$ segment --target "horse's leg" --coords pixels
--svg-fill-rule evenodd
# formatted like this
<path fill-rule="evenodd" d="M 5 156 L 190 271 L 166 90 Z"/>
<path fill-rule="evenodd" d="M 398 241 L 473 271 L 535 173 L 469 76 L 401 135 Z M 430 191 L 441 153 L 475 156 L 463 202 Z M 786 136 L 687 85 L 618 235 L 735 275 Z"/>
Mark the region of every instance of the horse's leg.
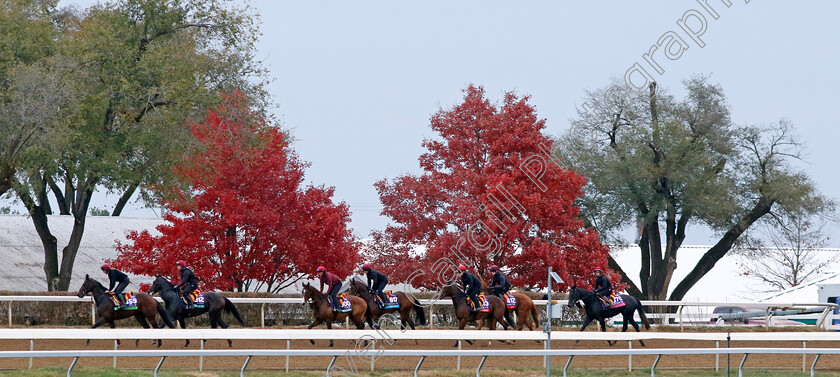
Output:
<path fill-rule="evenodd" d="M 602 317 L 597 319 L 600 325 L 601 329 L 602 332 L 606 332 L 606 329 L 605 318 Z M 608 345 L 611 346 L 615 345 L 617 342 L 618 341 L 614 341 L 608 340 Z"/>
<path fill-rule="evenodd" d="M 331 330 L 332 328 L 332 320 L 328 320 L 327 322 L 326 320 L 326 325 L 327 329 Z M 329 347 L 333 347 L 334 345 L 333 339 L 330 339 L 330 343 Z"/>
<path fill-rule="evenodd" d="M 593 318 L 587 315 L 585 320 L 584 321 L 580 330 L 582 332 L 584 331 L 591 322 Z M 576 339 L 575 344 L 577 344 L 581 341 Z"/>
<path fill-rule="evenodd" d="M 629 315 L 630 316 L 626 315 L 624 317 L 624 330 L 625 328 L 626 330 L 628 321 L 629 321 L 631 325 L 632 325 L 636 332 L 640 332 L 640 329 L 638 324 L 633 317 L 632 311 Z M 644 347 L 646 346 L 643 340 L 639 339 L 641 346 Z"/>
<path fill-rule="evenodd" d="M 459 330 L 464 330 L 467 323 L 467 319 L 465 318 L 463 318 L 459 320 Z M 458 347 L 459 341 L 456 341 L 453 347 Z M 469 344 L 473 344 L 469 341 L 466 341 L 471 343 Z"/>
<path fill-rule="evenodd" d="M 181 317 L 177 317 L 177 319 L 178 324 L 180 325 L 181 329 L 186 329 L 185 318 Z M 190 343 L 190 339 L 187 339 L 186 338 L 184 348 L 188 347 Z M 176 316 L 173 315 L 173 317 L 176 317 Z"/>
<path fill-rule="evenodd" d="M 308 326 L 308 329 L 311 329 L 316 326 L 320 325 L 323 321 L 324 320 L 318 319 L 316 318 L 313 323 Z M 315 341 L 310 339 L 311 344 L 314 345 L 315 343 Z"/>

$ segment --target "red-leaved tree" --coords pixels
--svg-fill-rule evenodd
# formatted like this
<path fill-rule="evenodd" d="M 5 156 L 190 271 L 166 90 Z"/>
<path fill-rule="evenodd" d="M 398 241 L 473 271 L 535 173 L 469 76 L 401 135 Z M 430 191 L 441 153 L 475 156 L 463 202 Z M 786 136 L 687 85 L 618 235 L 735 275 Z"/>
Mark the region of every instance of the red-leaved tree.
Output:
<path fill-rule="evenodd" d="M 166 224 L 157 227 L 158 235 L 153 235 L 146 231 L 129 233 L 129 243 L 117 245 L 118 257 L 114 263 L 119 268 L 141 275 L 167 274 L 177 279 L 175 262 L 183 258 L 199 277 L 201 288 L 246 291 L 266 290 L 276 292 L 313 273 L 320 263 L 341 276 L 348 275 L 359 260 L 358 246 L 349 229 L 350 214 L 346 203 L 332 203 L 333 187 L 301 187 L 306 165 L 297 158 L 280 129 L 267 125 L 259 115 L 249 109 L 242 94 L 237 92 L 225 98 L 225 103 L 208 113 L 204 121 L 190 125 L 197 145 L 174 170 L 184 183 L 182 187 L 157 188 L 165 191 Z"/>
<path fill-rule="evenodd" d="M 486 270 L 492 263 L 501 266 L 516 286 L 541 287 L 546 284 L 548 266 L 552 267 L 566 282 L 588 287 L 593 282 L 592 271 L 596 266 L 606 269 L 608 249 L 600 242 L 597 232 L 584 226 L 575 203 L 587 181 L 582 176 L 561 167 L 552 157 L 550 140 L 542 134 L 546 122 L 538 119 L 534 107 L 528 103 L 529 97 L 507 92 L 501 105 L 497 107 L 486 98 L 482 87 L 468 86 L 463 103 L 447 110 L 441 110 L 431 118 L 431 127 L 440 138 L 424 140 L 423 145 L 428 151 L 419 158 L 423 174 L 401 176 L 389 181 L 384 179 L 375 183 L 385 214 L 395 222 L 382 232 L 374 232 L 373 240 L 364 247 L 365 257 L 398 280 L 408 281 L 415 286 L 432 288 L 457 276 L 446 264 L 464 264 L 487 280 Z M 607 271 L 614 283 L 620 281 L 613 271 Z M 416 245 L 425 246 L 425 252 L 417 252 Z"/>

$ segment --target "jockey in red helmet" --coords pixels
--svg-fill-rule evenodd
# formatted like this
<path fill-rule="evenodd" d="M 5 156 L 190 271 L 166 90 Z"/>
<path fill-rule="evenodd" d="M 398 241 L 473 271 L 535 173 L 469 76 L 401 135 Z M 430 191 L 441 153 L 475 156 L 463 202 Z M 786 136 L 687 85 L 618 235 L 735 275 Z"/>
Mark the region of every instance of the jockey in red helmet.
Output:
<path fill-rule="evenodd" d="M 473 308 L 478 308 L 479 302 L 478 295 L 481 289 L 481 284 L 479 279 L 475 276 L 467 272 L 467 267 L 461 263 L 458 268 L 462 273 L 461 279 L 464 291 L 466 295 L 470 298 Z"/>
<path fill-rule="evenodd" d="M 388 283 L 388 279 L 387 276 L 373 269 L 371 265 L 366 263 L 362 267 L 363 274 L 367 275 L 367 281 L 368 287 L 371 293 L 376 295 L 381 299 L 382 306 L 387 302 L 387 298 L 384 293 L 384 289 Z"/>
<path fill-rule="evenodd" d="M 176 263 L 176 268 L 180 271 L 181 281 L 174 287 L 177 289 L 181 289 L 182 296 L 186 303 L 186 309 L 194 309 L 190 293 L 196 290 L 198 282 L 195 274 L 186 265 L 185 261 L 179 259 Z"/>
<path fill-rule="evenodd" d="M 333 309 L 338 309 L 338 304 L 337 295 L 342 285 L 341 279 L 336 275 L 327 271 L 325 267 L 322 265 L 316 269 L 316 273 L 319 273 L 318 276 L 321 283 L 320 290 L 330 298 L 330 304 Z M 327 292 L 324 292 L 324 287 L 326 284 L 328 288 Z"/>
<path fill-rule="evenodd" d="M 611 300 L 610 297 L 611 297 L 613 288 L 607 276 L 603 274 L 603 270 L 597 267 L 593 270 L 596 276 L 593 293 L 600 298 L 607 299 L 608 305 Z"/>
<path fill-rule="evenodd" d="M 502 298 L 504 294 L 510 290 L 511 286 L 509 281 L 504 274 L 499 271 L 499 267 L 496 265 L 492 265 L 489 270 L 494 273 L 490 286 L 490 290 L 491 294 L 495 295 Z"/>
<path fill-rule="evenodd" d="M 101 270 L 108 276 L 110 283 L 107 293 L 113 292 L 120 303 L 119 309 L 125 309 L 125 299 L 122 293 L 130 282 L 130 280 L 127 275 L 120 271 L 112 268 L 108 263 L 104 263 L 101 267 Z"/>

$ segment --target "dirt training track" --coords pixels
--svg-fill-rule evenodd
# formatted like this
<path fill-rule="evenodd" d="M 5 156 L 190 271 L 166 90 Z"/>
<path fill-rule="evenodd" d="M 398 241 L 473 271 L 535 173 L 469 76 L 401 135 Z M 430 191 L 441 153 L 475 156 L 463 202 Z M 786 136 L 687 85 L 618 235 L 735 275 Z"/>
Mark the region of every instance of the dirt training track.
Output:
<path fill-rule="evenodd" d="M 755 354 L 748 357 L 746 368 L 802 370 L 803 355 L 765 355 Z M 715 365 L 715 355 L 667 355 L 662 357 L 656 369 L 713 369 Z M 34 350 L 113 350 L 114 341 L 93 340 L 88 347 L 83 340 L 37 340 L 34 345 Z M 572 363 L 571 368 L 601 367 L 628 368 L 628 356 L 595 357 L 577 356 Z M 519 367 L 519 366 L 542 367 L 543 357 L 489 357 L 482 369 Z M 400 340 L 393 344 L 383 344 L 387 349 L 453 349 L 451 340 L 420 340 L 418 346 L 409 340 Z M 510 346 L 495 340 L 491 346 L 485 341 L 478 341 L 474 345 L 462 344 L 464 350 L 497 349 L 542 349 L 544 344 L 533 341 L 518 341 Z M 414 357 L 385 357 L 374 361 L 375 369 L 413 370 L 420 358 Z M 715 348 L 714 341 L 648 340 L 646 348 Z M 289 370 L 325 370 L 330 361 L 330 357 L 290 357 Z M 239 369 L 245 361 L 245 357 L 204 357 L 203 369 Z M 236 349 L 286 349 L 286 340 L 236 340 L 233 345 Z M 254 357 L 248 366 L 248 370 L 281 370 L 285 368 L 286 357 Z M 118 358 L 117 367 L 123 369 L 153 369 L 160 359 L 155 357 L 142 358 Z M 163 369 L 178 369 L 197 370 L 199 366 L 199 357 L 167 357 Z M 797 341 L 760 342 L 754 341 L 732 341 L 730 347 L 772 347 L 801 348 L 803 344 Z M 581 341 L 578 345 L 571 341 L 552 341 L 552 348 L 582 349 L 608 348 L 606 341 Z M 356 369 L 360 371 L 370 370 L 370 361 L 357 357 L 351 341 L 337 340 L 335 349 L 347 349 Z M 429 357 L 423 364 L 423 369 L 455 369 L 457 357 Z M 52 366 L 68 367 L 73 358 L 34 358 L 33 368 Z M 112 367 L 113 358 L 80 358 L 76 367 Z M 818 364 L 818 370 L 840 370 L 840 356 L 823 355 Z M 29 359 L 0 359 L 0 369 L 28 369 Z M 29 350 L 30 342 L 25 340 L 6 340 L 0 346 L 0 350 Z M 118 349 L 156 349 L 148 340 L 141 340 L 138 347 L 133 339 L 123 339 Z M 307 341 L 292 340 L 291 349 L 304 349 L 327 348 L 329 341 L 317 341 L 314 346 Z M 632 356 L 633 368 L 650 368 L 656 356 Z M 840 347 L 840 336 L 837 341 L 808 341 L 807 348 L 828 347 Z M 461 357 L 461 369 L 474 369 L 480 361 L 480 357 Z M 205 349 L 229 349 L 225 340 L 211 340 L 206 342 Z M 166 340 L 162 349 L 184 349 L 182 340 Z M 568 357 L 553 357 L 551 365 L 562 368 Z M 335 363 L 337 368 L 351 369 L 348 361 L 341 358 Z M 732 355 L 731 365 L 736 368 L 744 355 Z M 194 340 L 188 349 L 200 349 L 200 342 Z M 719 362 L 721 367 L 726 368 L 726 356 L 722 355 Z M 810 354 L 805 360 L 808 369 L 814 359 Z M 628 348 L 627 341 L 620 343 L 612 348 Z M 633 348 L 640 348 L 639 342 L 633 342 Z M 720 342 L 720 347 L 726 347 L 726 342 Z"/>

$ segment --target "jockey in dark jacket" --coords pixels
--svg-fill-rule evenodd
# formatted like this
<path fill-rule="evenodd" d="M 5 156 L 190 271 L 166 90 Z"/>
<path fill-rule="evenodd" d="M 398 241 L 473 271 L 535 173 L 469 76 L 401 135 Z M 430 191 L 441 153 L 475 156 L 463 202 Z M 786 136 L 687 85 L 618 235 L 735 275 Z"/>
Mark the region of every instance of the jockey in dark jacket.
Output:
<path fill-rule="evenodd" d="M 109 264 L 106 263 L 101 266 L 101 270 L 108 275 L 110 283 L 108 290 L 108 292 L 113 292 L 120 303 L 119 309 L 126 309 L 126 304 L 123 295 L 124 290 L 130 282 L 128 276 L 120 271 L 111 268 Z"/>
<path fill-rule="evenodd" d="M 331 300 L 331 305 L 333 309 L 338 309 L 338 304 L 337 295 L 342 285 L 341 279 L 336 275 L 332 273 L 327 272 L 325 266 L 319 266 L 316 270 L 316 272 L 320 272 L 319 278 L 321 283 L 321 287 L 320 288 L 321 292 L 329 296 Z M 323 291 L 325 285 L 329 286 L 327 292 Z"/>
<path fill-rule="evenodd" d="M 462 264 L 458 268 L 462 273 L 461 279 L 463 285 L 463 289 L 466 295 L 470 298 L 473 308 L 479 308 L 480 303 L 477 295 L 480 293 L 481 288 L 481 284 L 479 279 L 473 275 L 467 272 L 466 266 Z"/>
<path fill-rule="evenodd" d="M 608 304 L 611 304 L 611 296 L 613 288 L 607 277 L 603 273 L 602 268 L 597 268 L 594 270 L 596 277 L 593 293 L 598 297 L 604 298 Z"/>
<path fill-rule="evenodd" d="M 174 288 L 182 290 L 182 295 L 186 302 L 186 309 L 193 309 L 194 307 L 189 294 L 196 290 L 198 282 L 195 275 L 186 265 L 185 261 L 180 260 L 176 262 L 176 267 L 180 270 L 181 280 Z"/>
<path fill-rule="evenodd" d="M 504 294 L 510 290 L 511 286 L 509 281 L 504 274 L 500 272 L 497 265 L 492 265 L 489 270 L 494 273 L 491 283 L 490 288 L 491 294 L 495 295 L 502 298 Z"/>
<path fill-rule="evenodd" d="M 384 293 L 384 289 L 388 283 L 388 278 L 383 274 L 373 269 L 370 264 L 364 264 L 362 267 L 362 271 L 366 274 L 367 278 L 367 282 L 368 286 L 372 293 L 373 293 L 380 297 L 383 305 L 387 304 L 387 298 Z"/>

